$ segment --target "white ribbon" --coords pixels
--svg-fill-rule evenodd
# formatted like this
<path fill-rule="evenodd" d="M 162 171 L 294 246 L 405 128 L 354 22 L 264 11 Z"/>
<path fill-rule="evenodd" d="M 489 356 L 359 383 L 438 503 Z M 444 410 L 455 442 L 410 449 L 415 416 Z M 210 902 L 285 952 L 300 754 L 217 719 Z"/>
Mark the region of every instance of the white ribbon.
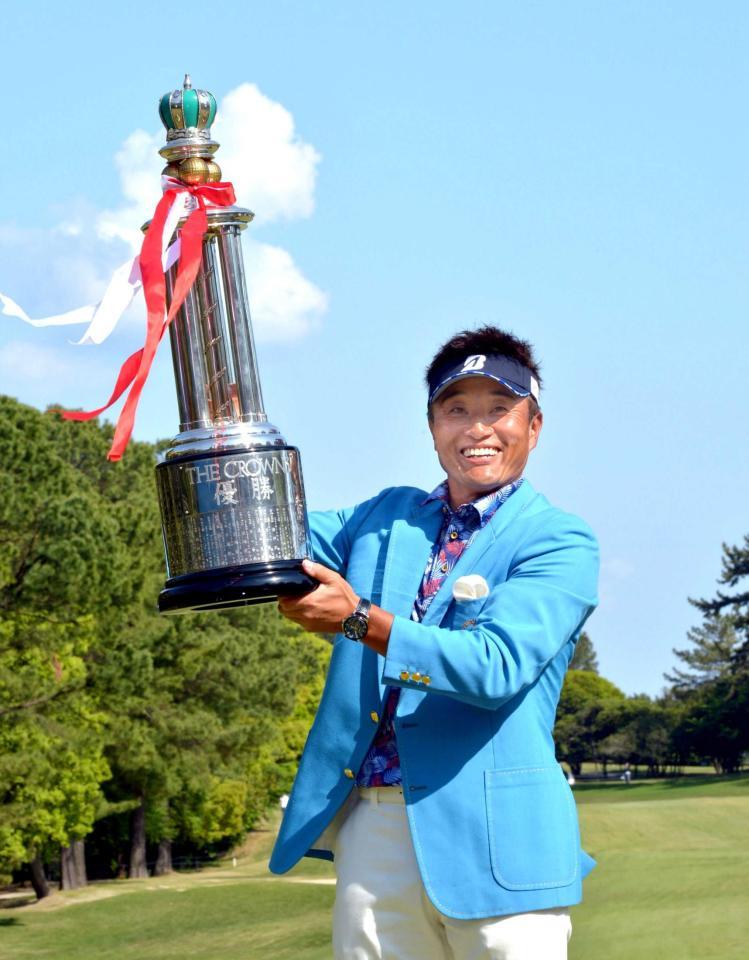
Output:
<path fill-rule="evenodd" d="M 37 319 L 32 318 L 12 299 L 0 292 L 0 315 L 17 318 L 34 327 L 61 326 L 88 323 L 88 327 L 75 345 L 101 344 L 112 332 L 142 286 L 139 254 L 116 269 L 112 275 L 102 298 L 97 304 L 79 307 L 65 313 Z M 167 216 L 162 237 L 162 262 L 165 273 L 180 257 L 180 239 L 167 246 L 180 220 L 196 206 L 197 202 L 186 190 L 177 194 Z M 163 176 L 162 181 L 162 190 L 176 186 L 179 182 Z"/>

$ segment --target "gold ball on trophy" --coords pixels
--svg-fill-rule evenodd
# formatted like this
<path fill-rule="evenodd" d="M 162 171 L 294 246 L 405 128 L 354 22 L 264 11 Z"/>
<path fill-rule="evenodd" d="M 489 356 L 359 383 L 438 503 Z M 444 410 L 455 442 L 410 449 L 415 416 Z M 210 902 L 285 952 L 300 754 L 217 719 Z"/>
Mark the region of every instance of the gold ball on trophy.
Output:
<path fill-rule="evenodd" d="M 208 160 L 206 163 L 208 169 L 207 182 L 220 182 L 222 177 L 222 172 L 220 167 L 214 160 Z"/>
<path fill-rule="evenodd" d="M 199 157 L 190 157 L 181 161 L 179 165 L 179 177 L 184 183 L 191 184 L 195 184 L 206 183 L 208 176 L 208 165 L 205 160 Z"/>
<path fill-rule="evenodd" d="M 161 172 L 162 175 L 176 179 L 180 179 L 179 168 L 177 164 L 171 163 L 165 166 Z"/>

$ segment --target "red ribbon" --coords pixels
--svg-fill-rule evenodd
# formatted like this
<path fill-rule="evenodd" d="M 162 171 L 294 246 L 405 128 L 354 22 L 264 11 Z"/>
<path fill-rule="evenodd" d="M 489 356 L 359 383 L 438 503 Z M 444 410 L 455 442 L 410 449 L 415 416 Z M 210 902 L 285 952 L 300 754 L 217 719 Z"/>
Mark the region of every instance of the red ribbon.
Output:
<path fill-rule="evenodd" d="M 109 460 L 116 461 L 121 458 L 132 434 L 137 406 L 155 356 L 158 345 L 164 333 L 184 301 L 197 276 L 202 257 L 202 243 L 208 224 L 205 206 L 207 200 L 213 206 L 231 206 L 235 201 L 235 193 L 231 182 L 195 185 L 182 184 L 166 190 L 158 204 L 142 245 L 139 261 L 147 310 L 146 340 L 143 347 L 127 358 L 121 368 L 112 394 L 104 406 L 92 411 L 61 411 L 64 419 L 80 421 L 92 419 L 108 409 L 130 386 L 130 391 L 117 421 L 113 441 L 107 456 Z M 181 246 L 178 270 L 171 303 L 165 320 L 166 298 L 165 278 L 162 262 L 162 237 L 167 216 L 177 193 L 186 190 L 197 199 L 197 205 L 189 214 L 180 232 Z"/>

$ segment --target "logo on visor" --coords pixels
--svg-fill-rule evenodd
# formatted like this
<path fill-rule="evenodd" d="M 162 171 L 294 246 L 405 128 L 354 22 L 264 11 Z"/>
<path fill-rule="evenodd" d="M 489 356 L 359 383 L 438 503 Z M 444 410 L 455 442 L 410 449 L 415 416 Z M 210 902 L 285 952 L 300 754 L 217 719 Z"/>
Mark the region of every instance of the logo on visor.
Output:
<path fill-rule="evenodd" d="M 486 360 L 486 355 L 473 355 L 466 358 L 462 369 L 462 373 L 469 370 L 480 370 L 485 366 Z"/>

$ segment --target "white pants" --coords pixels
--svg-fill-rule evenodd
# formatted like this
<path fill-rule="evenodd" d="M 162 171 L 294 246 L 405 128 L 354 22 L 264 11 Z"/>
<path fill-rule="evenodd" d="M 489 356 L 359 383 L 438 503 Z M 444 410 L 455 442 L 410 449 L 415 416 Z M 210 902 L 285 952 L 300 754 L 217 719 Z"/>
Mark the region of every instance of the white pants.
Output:
<path fill-rule="evenodd" d="M 337 883 L 333 920 L 333 943 L 335 960 L 566 960 L 571 924 L 568 910 L 564 908 L 474 920 L 457 920 L 443 915 L 431 904 L 424 889 L 413 850 L 402 791 L 397 787 L 360 789 L 360 799 L 342 825 L 336 841 L 335 860 Z"/>

